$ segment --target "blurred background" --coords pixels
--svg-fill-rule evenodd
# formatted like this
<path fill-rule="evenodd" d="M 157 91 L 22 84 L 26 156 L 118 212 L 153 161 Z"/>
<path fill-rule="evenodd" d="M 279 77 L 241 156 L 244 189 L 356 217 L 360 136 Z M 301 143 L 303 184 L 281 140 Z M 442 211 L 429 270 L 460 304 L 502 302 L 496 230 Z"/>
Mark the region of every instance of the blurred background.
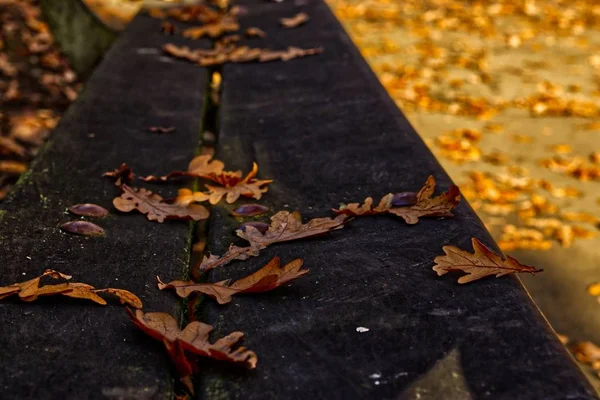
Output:
<path fill-rule="evenodd" d="M 567 346 L 584 340 L 600 344 L 600 286 L 593 285 L 600 280 L 600 189 L 600 3 L 596 0 L 370 0 L 327 0 L 329 4 L 381 82 L 472 205 L 504 251 L 524 263 L 545 269 L 540 275 L 520 277 L 529 292 Z M 165 7 L 194 1 L 86 0 L 43 1 L 25 0 L 0 0 L 0 94 L 0 197 L 4 197 L 36 153 L 44 139 L 79 92 L 96 59 L 142 7 Z M 86 55 L 68 45 L 80 31 L 64 28 L 83 13 L 94 15 L 90 25 L 102 21 L 94 43 L 86 46 Z M 599 389 L 600 349 L 592 346 L 584 370 Z"/>

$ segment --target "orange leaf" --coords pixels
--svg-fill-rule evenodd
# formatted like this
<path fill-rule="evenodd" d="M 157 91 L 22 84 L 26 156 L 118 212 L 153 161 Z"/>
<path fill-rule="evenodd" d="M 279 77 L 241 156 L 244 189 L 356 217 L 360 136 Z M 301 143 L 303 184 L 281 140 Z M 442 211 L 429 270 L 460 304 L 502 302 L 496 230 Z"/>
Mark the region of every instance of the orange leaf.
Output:
<path fill-rule="evenodd" d="M 120 197 L 115 198 L 113 201 L 114 206 L 120 211 L 125 212 L 129 212 L 135 209 L 146 215 L 149 220 L 161 223 L 166 219 L 198 220 L 208 218 L 209 214 L 208 210 L 203 206 L 194 204 L 183 206 L 179 204 L 171 204 L 165 203 L 161 197 L 143 188 L 137 189 L 132 188 L 127 185 L 121 185 L 123 192 Z"/>
<path fill-rule="evenodd" d="M 236 294 L 264 292 L 272 290 L 309 272 L 309 270 L 301 270 L 303 263 L 302 259 L 296 259 L 281 268 L 279 258 L 275 257 L 266 265 L 256 272 L 229 285 L 227 280 L 211 284 L 186 281 L 173 281 L 166 284 L 159 280 L 158 286 L 160 290 L 169 289 L 175 289 L 177 294 L 182 298 L 186 298 L 192 293 L 199 292 L 214 298 L 220 304 L 225 304 L 231 301 L 231 296 Z"/>
<path fill-rule="evenodd" d="M 388 213 L 396 215 L 404 219 L 407 224 L 416 224 L 420 217 L 450 217 L 454 215 L 450 211 L 459 204 L 461 196 L 457 186 L 451 185 L 448 191 L 436 197 L 432 197 L 436 186 L 436 181 L 433 176 L 429 176 L 425 184 L 417 194 L 415 204 L 395 207 L 395 195 L 390 193 L 383 197 L 377 206 L 373 208 L 373 199 L 369 196 L 361 206 L 359 203 L 351 203 L 339 209 L 332 210 L 337 214 L 344 214 L 354 216 L 374 215 L 379 214 Z M 402 193 L 406 195 L 410 193 Z"/>
<path fill-rule="evenodd" d="M 226 16 L 221 18 L 214 22 L 210 23 L 197 27 L 189 28 L 183 31 L 183 36 L 187 38 L 194 39 L 198 39 L 205 36 L 210 36 L 211 38 L 215 38 L 221 36 L 225 33 L 238 31 L 239 25 L 233 17 Z"/>
<path fill-rule="evenodd" d="M 286 28 L 294 28 L 305 23 L 306 22 L 310 19 L 308 15 L 309 14 L 303 13 L 305 12 L 301 12 L 290 18 L 281 18 L 280 21 L 281 25 Z"/>
<path fill-rule="evenodd" d="M 476 238 L 472 238 L 473 254 L 453 246 L 444 246 L 443 249 L 446 255 L 436 257 L 434 261 L 437 264 L 432 268 L 440 276 L 452 271 L 462 271 L 468 274 L 458 278 L 458 283 L 462 284 L 477 280 L 487 276 L 494 275 L 497 277 L 517 272 L 527 272 L 532 274 L 543 271 L 534 267 L 521 264 L 515 259 L 509 256 L 505 259 L 491 251 Z"/>
<path fill-rule="evenodd" d="M 210 155 L 200 155 L 190 161 L 187 171 L 174 171 L 165 176 L 158 177 L 151 175 L 141 179 L 147 182 L 162 181 L 166 181 L 172 178 L 182 176 L 186 176 L 190 177 L 212 179 L 212 177 L 223 173 L 224 166 L 223 162 L 216 160 L 211 160 L 212 156 Z M 241 177 L 241 170 L 239 174 Z"/>
<path fill-rule="evenodd" d="M 40 280 L 44 277 L 48 276 L 54 279 L 62 279 L 69 280 L 73 277 L 47 268 L 42 275 L 27 281 L 10 285 L 5 287 L 0 287 L 0 300 L 9 296 L 17 294 L 22 301 L 28 302 L 32 302 L 36 300 L 41 296 L 48 296 L 60 294 L 69 297 L 87 299 L 102 305 L 107 305 L 106 301 L 101 297 L 96 294 L 98 293 L 105 292 L 116 296 L 120 299 L 122 304 L 127 304 L 137 308 L 142 308 L 142 302 L 137 296 L 127 290 L 111 288 L 101 289 L 96 289 L 92 286 L 88 284 L 75 282 L 67 282 L 54 285 L 49 285 L 39 286 Z"/>
<path fill-rule="evenodd" d="M 175 318 L 165 313 L 145 313 L 138 309 L 134 314 L 131 310 L 126 309 L 135 325 L 147 334 L 157 340 L 163 342 L 175 362 L 181 358 L 181 350 L 201 356 L 245 366 L 250 369 L 254 369 L 257 362 L 257 357 L 255 353 L 241 346 L 233 351 L 233 347 L 245 336 L 242 332 L 234 332 L 218 340 L 214 343 L 209 342 L 209 333 L 213 330 L 212 326 L 198 321 L 191 322 L 181 331 Z M 190 369 L 186 365 L 182 369 L 178 363 L 178 368 L 186 372 Z M 177 346 L 180 346 L 180 351 L 177 351 Z M 184 357 L 185 362 L 190 362 Z M 175 353 L 180 355 L 175 357 Z"/>
<path fill-rule="evenodd" d="M 134 175 L 132 170 L 126 163 L 122 163 L 120 167 L 112 171 L 106 172 L 101 176 L 106 177 L 116 178 L 115 185 L 118 186 L 129 183 L 134 179 Z"/>

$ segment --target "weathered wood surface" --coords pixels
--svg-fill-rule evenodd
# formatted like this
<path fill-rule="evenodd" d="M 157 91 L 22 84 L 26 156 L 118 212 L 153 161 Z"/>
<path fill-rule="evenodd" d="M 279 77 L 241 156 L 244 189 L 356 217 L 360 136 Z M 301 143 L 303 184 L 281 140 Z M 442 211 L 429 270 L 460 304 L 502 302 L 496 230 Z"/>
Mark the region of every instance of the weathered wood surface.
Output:
<path fill-rule="evenodd" d="M 0 237 L 2 242 L 0 285 L 32 278 L 48 267 L 73 275 L 74 279 L 102 287 L 126 288 L 141 296 L 147 311 L 162 311 L 177 313 L 177 302 L 171 294 L 156 291 L 155 275 L 182 276 L 188 267 L 190 226 L 188 222 L 168 221 L 163 224 L 147 221 L 144 215 L 134 213 L 117 216 L 111 202 L 119 192 L 112 181 L 100 175 L 126 162 L 141 174 L 155 172 L 157 167 L 168 169 L 184 169 L 198 146 L 207 82 L 207 71 L 185 63 L 174 63 L 162 56 L 158 48 L 166 41 L 184 43 L 183 39 L 165 37 L 160 32 L 160 21 L 139 15 L 117 42 L 88 82 L 81 96 L 68 111 L 33 166 L 3 203 L 0 218 Z M 104 307 L 72 299 L 68 301 L 48 298 L 39 303 L 27 304 L 7 300 L 0 302 L 0 350 L 0 399 L 22 399 L 169 398 L 172 388 L 171 365 L 160 344 L 136 330 L 121 307 L 108 305 Z M 62 233 L 58 228 L 59 224 L 78 218 L 65 212 L 68 206 L 83 202 L 97 203 L 113 210 L 113 215 L 97 222 L 107 230 L 105 238 L 86 238 Z M 154 125 L 175 126 L 176 133 L 162 135 L 148 133 L 147 128 Z M 176 193 L 171 185 L 156 188 L 166 197 Z"/>
<path fill-rule="evenodd" d="M 381 217 L 359 219 L 329 237 L 275 245 L 263 251 L 260 257 L 212 271 L 211 281 L 239 277 L 259 268 L 276 254 L 285 262 L 301 256 L 310 273 L 287 287 L 263 295 L 239 296 L 227 307 L 206 302 L 203 309 L 205 321 L 215 324 L 219 334 L 242 329 L 247 335 L 247 345 L 260 355 L 256 371 L 234 371 L 207 364 L 199 386 L 199 398 L 280 399 L 430 398 L 435 399 L 501 398 L 595 398 L 594 392 L 516 278 L 487 279 L 468 285 L 458 285 L 454 273 L 440 278 L 432 271 L 433 259 L 447 243 L 468 249 L 473 235 L 497 249 L 475 213 L 464 203 L 458 207 L 455 219 L 423 221 L 412 227 L 395 218 Z M 274 209 L 302 210 L 305 217 L 327 216 L 336 205 L 397 191 L 418 190 L 430 173 L 436 176 L 444 190 L 451 181 L 393 103 L 323 2 L 308 2 L 300 8 L 293 2 L 277 3 L 251 0 L 240 2 L 249 12 L 240 19 L 243 27 L 257 26 L 268 32 L 265 41 L 247 40 L 248 45 L 275 48 L 324 46 L 323 55 L 282 63 L 225 65 L 217 156 L 232 168 L 248 169 L 253 161 L 259 162 L 261 179 L 275 179 L 263 202 Z M 236 223 L 224 207 L 217 208 L 210 223 L 209 249 L 220 255 L 226 250 Z M 291 16 L 300 11 L 308 12 L 312 19 L 303 27 L 287 30 L 280 28 L 278 18 Z M 367 327 L 370 331 L 358 334 L 356 327 Z"/>

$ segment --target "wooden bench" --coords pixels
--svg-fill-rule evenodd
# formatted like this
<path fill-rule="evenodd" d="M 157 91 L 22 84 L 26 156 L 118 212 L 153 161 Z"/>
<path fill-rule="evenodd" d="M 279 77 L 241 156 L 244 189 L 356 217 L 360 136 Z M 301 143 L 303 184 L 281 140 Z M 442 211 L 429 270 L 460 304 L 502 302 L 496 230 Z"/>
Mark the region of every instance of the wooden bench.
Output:
<path fill-rule="evenodd" d="M 90 239 L 60 233 L 58 225 L 71 219 L 63 210 L 74 203 L 91 202 L 109 206 L 117 191 L 111 181 L 99 179 L 102 173 L 127 161 L 141 175 L 185 168 L 199 144 L 203 123 L 219 111 L 217 155 L 231 169 L 246 169 L 256 160 L 262 177 L 275 180 L 261 202 L 275 210 L 300 210 L 305 217 L 329 216 L 332 206 L 390 192 L 418 189 L 431 173 L 445 189 L 451 181 L 393 103 L 326 5 L 319 0 L 302 5 L 246 0 L 239 2 L 248 12 L 239 18 L 243 27 L 258 26 L 268 34 L 258 46 L 273 48 L 324 46 L 323 54 L 287 62 L 228 64 L 222 68 L 223 83 L 219 110 L 203 116 L 209 84 L 208 70 L 186 62 L 169 60 L 155 50 L 165 43 L 210 47 L 209 41 L 187 41 L 179 36 L 165 37 L 159 31 L 160 22 L 145 15 L 137 16 L 103 60 L 33 166 L 2 205 L 0 236 L 3 242 L 2 284 L 31 278 L 48 266 L 100 287 L 111 285 L 128 289 L 140 295 L 147 311 L 183 312 L 172 293 L 157 291 L 154 276 L 170 279 L 186 278 L 190 259 L 191 225 L 180 221 L 153 224 L 142 215 L 114 215 L 101 222 L 107 232 L 106 238 Z M 451 220 L 422 220 L 412 227 L 394 218 L 361 218 L 327 237 L 273 245 L 252 259 L 209 272 L 209 281 L 245 276 L 277 255 L 285 262 L 301 256 L 311 272 L 288 287 L 260 295 L 239 297 L 226 307 L 203 301 L 197 311 L 199 319 L 215 326 L 217 336 L 239 329 L 247 334 L 246 344 L 260 356 L 257 370 L 245 371 L 215 362 L 203 362 L 196 383 L 196 398 L 284 399 L 289 398 L 421 398 L 442 399 L 495 398 L 597 398 L 594 392 L 516 277 L 489 279 L 461 286 L 451 274 L 438 278 L 430 267 L 444 244 L 468 248 L 472 235 L 493 246 L 493 242 L 480 221 L 464 200 Z M 2 365 L 0 388 L 6 398 L 102 398 L 163 399 L 172 397 L 174 372 L 160 343 L 141 334 L 117 307 L 86 306 L 76 302 L 49 299 L 35 304 L 0 301 Z M 208 248 L 213 254 L 224 254 L 238 223 L 229 215 L 230 205 L 213 206 L 207 226 Z M 312 19 L 302 28 L 282 30 L 277 19 L 306 11 Z M 154 124 L 178 128 L 172 135 L 150 135 L 144 131 Z M 178 185 L 154 186 L 167 198 Z"/>

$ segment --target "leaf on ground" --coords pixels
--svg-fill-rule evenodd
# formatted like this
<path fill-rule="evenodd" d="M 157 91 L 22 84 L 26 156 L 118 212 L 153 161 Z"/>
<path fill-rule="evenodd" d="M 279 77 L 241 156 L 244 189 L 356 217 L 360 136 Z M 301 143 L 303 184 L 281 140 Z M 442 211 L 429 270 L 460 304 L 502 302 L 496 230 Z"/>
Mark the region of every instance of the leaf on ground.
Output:
<path fill-rule="evenodd" d="M 323 47 L 303 49 L 291 46 L 284 50 L 276 50 L 256 48 L 251 48 L 247 46 L 237 46 L 232 44 L 209 50 L 202 49 L 192 50 L 187 47 L 179 47 L 172 44 L 166 44 L 163 48 L 164 52 L 171 56 L 189 61 L 197 64 L 201 66 L 209 66 L 220 65 L 228 63 L 267 62 L 279 60 L 283 61 L 287 61 L 298 58 L 319 54 L 323 52 Z"/>
<path fill-rule="evenodd" d="M 60 226 L 60 229 L 66 232 L 89 237 L 104 236 L 105 232 L 103 228 L 89 221 L 78 220 L 76 221 L 72 221 L 65 223 Z"/>
<path fill-rule="evenodd" d="M 211 344 L 209 340 L 209 335 L 212 330 L 212 326 L 198 321 L 191 322 L 183 330 L 179 329 L 179 324 L 175 318 L 166 313 L 145 313 L 137 309 L 135 313 L 130 310 L 126 309 L 133 323 L 144 332 L 153 338 L 162 342 L 165 346 L 170 357 L 175 364 L 181 377 L 185 378 L 193 373 L 195 369 L 186 352 L 193 354 L 239 365 L 252 369 L 256 368 L 257 358 L 255 353 L 241 346 L 234 350 L 234 346 L 245 336 L 242 332 L 233 332 Z"/>
<path fill-rule="evenodd" d="M 271 217 L 271 222 L 267 230 L 263 231 L 255 226 L 248 224 L 244 225 L 244 229 L 237 229 L 236 234 L 250 243 L 249 247 L 239 247 L 231 244 L 228 251 L 221 257 L 212 255 L 204 257 L 199 267 L 200 271 L 207 271 L 214 268 L 225 265 L 234 260 L 244 260 L 252 256 L 257 256 L 261 250 L 274 243 L 290 241 L 324 234 L 328 232 L 342 228 L 347 221 L 347 216 L 342 214 L 333 218 L 315 218 L 310 220 L 305 224 L 302 223 L 301 215 L 297 212 L 280 211 Z"/>
<path fill-rule="evenodd" d="M 99 218 L 103 218 L 109 214 L 108 210 L 98 205 L 91 203 L 84 203 L 82 204 L 77 204 L 69 207 L 68 210 L 72 213 L 76 215 L 91 217 Z"/>
<path fill-rule="evenodd" d="M 451 185 L 448 191 L 436 197 L 432 197 L 436 186 L 436 181 L 433 176 L 429 176 L 425 184 L 414 198 L 412 192 L 405 192 L 394 194 L 390 193 L 383 197 L 377 206 L 373 206 L 373 199 L 370 197 L 366 198 L 363 204 L 355 203 L 348 204 L 338 209 L 332 210 L 338 215 L 343 214 L 354 216 L 374 215 L 378 214 L 389 213 L 401 217 L 409 224 L 416 224 L 421 217 L 453 217 L 451 210 L 459 204 L 461 197 L 459 189 L 456 185 Z"/>
<path fill-rule="evenodd" d="M 158 177 L 151 175 L 141 179 L 146 182 L 165 181 L 175 177 L 185 176 L 190 177 L 208 179 L 213 179 L 217 176 L 223 174 L 224 167 L 224 163 L 218 160 L 212 160 L 212 155 L 200 155 L 196 157 L 189 163 L 187 171 L 175 171 L 164 176 Z M 241 171 L 235 172 L 225 172 L 228 174 L 238 174 L 241 178 Z"/>
<path fill-rule="evenodd" d="M 257 204 L 245 204 L 232 211 L 232 215 L 236 217 L 248 217 L 261 215 L 269 211 L 269 208 L 263 205 Z"/>
<path fill-rule="evenodd" d="M 75 282 L 68 282 L 52 285 L 39 286 L 42 278 L 47 277 L 58 279 L 71 280 L 72 276 L 64 274 L 54 270 L 46 269 L 42 275 L 27 281 L 13 284 L 5 287 L 0 287 L 0 300 L 13 295 L 17 295 L 23 301 L 28 302 L 32 302 L 36 300 L 41 296 L 61 295 L 70 297 L 90 300 L 102 305 L 107 305 L 106 301 L 96 293 L 107 293 L 117 296 L 123 304 L 129 305 L 136 308 L 141 309 L 143 305 L 140 299 L 135 295 L 127 290 L 111 288 L 101 289 L 97 289 L 88 284 Z"/>
<path fill-rule="evenodd" d="M 127 185 L 121 185 L 123 192 L 120 197 L 115 198 L 113 201 L 114 206 L 120 211 L 125 212 L 129 212 L 135 209 L 146 215 L 149 220 L 161 223 L 166 219 L 197 220 L 208 218 L 209 214 L 208 210 L 204 207 L 196 204 L 192 204 L 185 206 L 178 204 L 170 204 L 163 201 L 162 197 L 143 188 L 137 189 L 132 188 Z"/>
<path fill-rule="evenodd" d="M 262 38 L 266 37 L 266 33 L 264 31 L 257 27 L 250 27 L 246 29 L 245 34 L 248 37 L 257 37 Z"/>
<path fill-rule="evenodd" d="M 301 25 L 305 23 L 310 19 L 308 15 L 309 14 L 303 13 L 305 12 L 301 12 L 290 18 L 281 18 L 280 21 L 281 25 L 285 28 L 294 28 Z"/>
<path fill-rule="evenodd" d="M 198 39 L 207 36 L 214 38 L 219 37 L 226 33 L 238 31 L 239 29 L 239 25 L 233 17 L 226 16 L 213 22 L 201 26 L 189 28 L 183 31 L 183 36 L 192 39 Z"/>
<path fill-rule="evenodd" d="M 297 258 L 281 268 L 279 257 L 275 257 L 266 265 L 254 273 L 246 277 L 229 284 L 228 280 L 215 283 L 197 283 L 189 281 L 174 281 L 167 283 L 163 283 L 158 277 L 158 286 L 160 290 L 169 289 L 174 289 L 179 297 L 186 298 L 191 294 L 197 292 L 202 293 L 213 298 L 220 304 L 224 304 L 228 303 L 232 300 L 231 296 L 236 294 L 266 292 L 274 289 L 309 272 L 307 269 L 302 270 L 303 260 Z"/>
<path fill-rule="evenodd" d="M 123 184 L 127 184 L 134 180 L 134 174 L 132 170 L 126 163 L 122 163 L 120 167 L 112 171 L 106 172 L 101 176 L 106 177 L 116 178 L 115 185 L 120 186 Z"/>
<path fill-rule="evenodd" d="M 434 261 L 437 264 L 432 268 L 440 276 L 452 271 L 461 271 L 467 274 L 458 279 L 458 283 L 462 284 L 477 280 L 487 276 L 494 275 L 497 277 L 517 272 L 525 272 L 533 274 L 543 271 L 534 267 L 525 265 L 520 263 L 515 259 L 509 256 L 505 259 L 493 252 L 476 238 L 472 237 L 472 245 L 474 250 L 473 254 L 453 246 L 444 246 L 443 249 L 446 255 L 436 257 Z"/>
<path fill-rule="evenodd" d="M 259 180 L 254 178 L 258 172 L 258 165 L 254 162 L 253 169 L 243 179 L 241 176 L 241 171 L 231 172 L 227 171 L 223 171 L 219 174 L 215 174 L 205 175 L 204 177 L 223 186 L 205 185 L 207 192 L 193 192 L 187 189 L 181 189 L 175 201 L 176 204 L 185 205 L 195 202 L 209 201 L 213 205 L 219 203 L 225 195 L 227 203 L 232 203 L 239 199 L 240 196 L 251 197 L 258 200 L 262 197 L 262 194 L 268 191 L 267 185 L 273 180 Z"/>

